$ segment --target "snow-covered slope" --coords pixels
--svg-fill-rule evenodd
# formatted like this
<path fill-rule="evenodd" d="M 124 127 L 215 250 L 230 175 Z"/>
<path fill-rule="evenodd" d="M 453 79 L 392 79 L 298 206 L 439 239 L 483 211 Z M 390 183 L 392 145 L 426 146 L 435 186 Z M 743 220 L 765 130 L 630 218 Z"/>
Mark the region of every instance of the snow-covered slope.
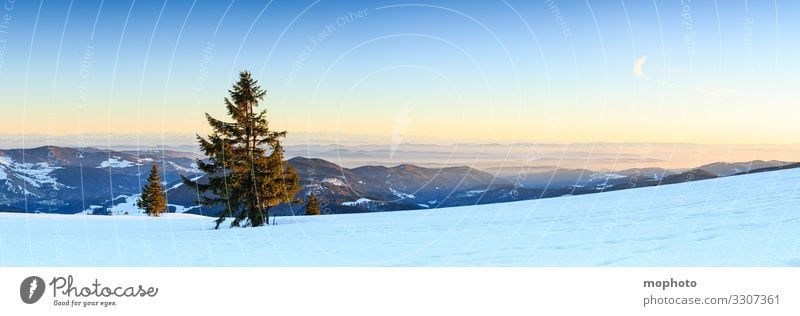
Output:
<path fill-rule="evenodd" d="M 39 189 L 44 188 L 49 188 L 55 190 L 66 187 L 58 182 L 51 174 L 60 167 L 51 167 L 46 163 L 23 163 L 14 161 L 11 157 L 5 156 L 0 156 L 0 180 L 4 180 L 6 189 L 10 192 L 25 192 L 36 197 L 40 195 Z"/>
<path fill-rule="evenodd" d="M 194 166 L 195 160 L 190 153 L 145 150 L 131 152 L 102 150 L 93 148 L 73 148 L 49 146 L 26 149 L 0 149 L 0 210 L 33 213 L 53 213 L 72 214 L 89 210 L 97 214 L 106 214 L 122 207 L 116 205 L 127 201 L 116 197 L 139 194 L 147 176 L 150 166 L 154 163 L 160 167 L 161 175 L 164 181 L 173 185 L 181 179 L 180 175 L 196 177 L 201 174 Z M 176 209 L 186 208 L 192 206 L 182 203 Z"/>
<path fill-rule="evenodd" d="M 109 217 L 76 215 L 0 214 L 0 265 L 9 266 L 394 266 L 670 266 L 800 266 L 800 168 L 687 183 L 586 195 L 498 204 L 414 211 L 308 217 L 280 217 L 277 226 L 257 228 L 212 230 L 211 218 L 180 214 L 159 218 L 128 216 Z"/>

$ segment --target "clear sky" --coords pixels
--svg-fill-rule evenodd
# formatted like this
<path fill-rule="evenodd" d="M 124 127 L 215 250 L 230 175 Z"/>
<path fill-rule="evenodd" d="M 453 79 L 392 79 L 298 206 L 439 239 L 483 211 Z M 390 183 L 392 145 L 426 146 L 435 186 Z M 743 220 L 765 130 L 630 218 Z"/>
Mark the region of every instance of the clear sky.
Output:
<path fill-rule="evenodd" d="M 390 142 L 432 140 L 506 142 L 677 142 L 733 144 L 798 143 L 800 115 L 796 75 L 800 72 L 800 48 L 797 39 L 799 1 L 440 1 L 424 0 L 340 1 L 20 1 L 0 0 L 0 91 L 2 98 L 0 134 L 60 135 L 90 133 L 146 134 L 207 132 L 203 112 L 224 116 L 223 98 L 240 70 L 249 69 L 269 92 L 265 103 L 273 126 L 296 133 L 371 134 Z"/>

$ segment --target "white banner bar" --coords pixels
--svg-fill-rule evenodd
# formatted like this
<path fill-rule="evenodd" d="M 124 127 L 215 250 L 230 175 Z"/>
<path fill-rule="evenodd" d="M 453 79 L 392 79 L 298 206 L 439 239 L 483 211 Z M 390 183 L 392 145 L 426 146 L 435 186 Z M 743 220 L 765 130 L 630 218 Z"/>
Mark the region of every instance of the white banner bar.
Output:
<path fill-rule="evenodd" d="M 539 314 L 580 315 L 796 315 L 800 308 L 800 271 L 796 268 L 1 268 L 0 304 L 3 315 L 154 315 L 178 312 L 183 315 L 229 315 L 256 311 L 278 315 L 535 315 Z"/>

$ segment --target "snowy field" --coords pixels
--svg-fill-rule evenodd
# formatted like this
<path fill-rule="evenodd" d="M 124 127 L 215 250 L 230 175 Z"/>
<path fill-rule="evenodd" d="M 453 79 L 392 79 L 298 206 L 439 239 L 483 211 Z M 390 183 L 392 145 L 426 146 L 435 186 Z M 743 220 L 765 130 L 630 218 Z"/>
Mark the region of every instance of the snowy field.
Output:
<path fill-rule="evenodd" d="M 1 213 L 0 218 L 0 265 L 7 266 L 800 266 L 800 168 L 680 184 L 587 195 L 499 204 L 414 211 L 308 217 L 278 217 L 278 225 L 258 228 L 212 230 L 212 218 L 172 213 L 167 217 L 59 215 Z"/>

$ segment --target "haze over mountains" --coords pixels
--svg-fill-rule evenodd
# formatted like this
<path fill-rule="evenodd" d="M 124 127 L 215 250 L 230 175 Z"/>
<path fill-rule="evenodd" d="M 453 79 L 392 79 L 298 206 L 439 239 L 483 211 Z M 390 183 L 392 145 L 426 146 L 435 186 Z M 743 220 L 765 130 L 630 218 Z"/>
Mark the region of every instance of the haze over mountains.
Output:
<path fill-rule="evenodd" d="M 368 165 L 394 166 L 404 164 L 435 168 L 455 166 L 467 166 L 502 176 L 508 176 L 522 172 L 546 171 L 556 168 L 604 171 L 654 167 L 675 170 L 684 170 L 720 161 L 731 162 L 743 162 L 757 160 L 796 161 L 800 155 L 800 143 L 787 144 L 711 144 L 671 143 L 553 143 L 529 141 L 496 143 L 478 139 L 440 139 L 429 137 L 422 139 L 400 135 L 396 138 L 386 135 L 364 135 L 333 132 L 291 132 L 284 143 L 287 157 L 311 157 L 323 159 L 344 167 L 353 168 Z M 0 134 L 0 148 L 32 148 L 51 145 L 61 147 L 77 148 L 88 147 L 118 151 L 154 150 L 170 150 L 199 153 L 194 133 L 123 134 L 87 134 L 69 135 L 28 135 Z M 198 131 L 202 136 L 207 132 Z"/>
<path fill-rule="evenodd" d="M 413 165 L 344 167 L 323 159 L 296 157 L 289 160 L 300 176 L 302 188 L 295 198 L 303 201 L 313 191 L 323 203 L 323 213 L 346 213 L 422 209 L 492 203 L 594 193 L 716 178 L 756 171 L 797 167 L 797 164 L 781 161 L 757 161 L 734 163 L 718 162 L 687 170 L 673 170 L 655 167 L 626 169 L 618 171 L 538 167 L 521 169 L 513 173 L 505 173 L 498 169 L 480 170 L 471 167 L 457 166 L 431 168 Z M 214 215 L 221 209 L 196 206 L 197 192 L 181 184 L 180 174 L 203 181 L 203 174 L 195 165 L 196 154 L 172 150 L 114 151 L 85 148 L 40 147 L 29 149 L 0 150 L 0 210 L 18 212 L 109 214 L 136 214 L 141 212 L 135 206 L 150 165 L 155 162 L 161 167 L 170 211 Z M 284 204 L 273 209 L 271 214 L 280 215 L 303 214 L 302 205 Z"/>

